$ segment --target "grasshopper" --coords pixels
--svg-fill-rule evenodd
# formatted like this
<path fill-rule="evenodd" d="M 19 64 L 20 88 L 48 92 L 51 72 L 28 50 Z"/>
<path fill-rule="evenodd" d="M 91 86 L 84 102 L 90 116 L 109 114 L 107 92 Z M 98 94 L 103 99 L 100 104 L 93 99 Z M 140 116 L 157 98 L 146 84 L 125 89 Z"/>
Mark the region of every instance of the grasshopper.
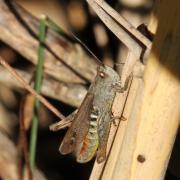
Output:
<path fill-rule="evenodd" d="M 97 159 L 98 163 L 104 162 L 106 155 L 106 148 L 110 127 L 112 119 L 111 110 L 112 104 L 116 93 L 120 87 L 120 78 L 118 74 L 111 68 L 107 66 L 103 65 L 98 67 L 96 78 L 90 87 L 85 98 L 78 111 L 73 118 L 72 123 L 65 136 L 61 144 L 59 149 L 62 154 L 68 154 L 74 152 L 76 157 L 77 162 L 84 163 L 90 161 L 94 156 L 97 150 Z"/>

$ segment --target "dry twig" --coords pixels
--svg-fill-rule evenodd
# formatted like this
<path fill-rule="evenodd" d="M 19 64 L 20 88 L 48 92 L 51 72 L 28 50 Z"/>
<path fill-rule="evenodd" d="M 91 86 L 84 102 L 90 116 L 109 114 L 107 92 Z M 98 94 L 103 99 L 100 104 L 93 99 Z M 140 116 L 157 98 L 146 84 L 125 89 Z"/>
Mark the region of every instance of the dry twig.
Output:
<path fill-rule="evenodd" d="M 45 106 L 59 118 L 62 119 L 66 118 L 64 116 L 64 115 L 53 106 L 43 97 L 40 95 L 36 93 L 36 91 L 32 88 L 31 87 L 28 83 L 25 82 L 23 78 L 18 75 L 17 72 L 14 71 L 12 67 L 11 69 L 11 66 L 6 63 L 2 58 L 1 56 L 0 59 L 0 64 L 11 73 L 13 77 L 17 79 L 17 81 L 21 83 L 27 91 L 34 95 L 37 99 L 39 99 L 40 102 Z"/>
<path fill-rule="evenodd" d="M 51 78 L 47 75 L 45 75 L 43 79 L 42 92 L 43 95 L 50 97 L 54 99 L 59 100 L 63 102 L 72 106 L 77 107 L 80 105 L 87 91 L 85 87 L 83 85 L 71 83 L 63 83 Z M 17 79 L 12 78 L 11 74 L 5 69 L 0 67 L 0 82 L 13 89 L 25 88 L 16 80 Z M 31 77 L 31 74 L 25 71 L 19 70 L 15 68 L 13 69 L 28 83 Z M 31 85 L 33 86 L 33 82 Z"/>

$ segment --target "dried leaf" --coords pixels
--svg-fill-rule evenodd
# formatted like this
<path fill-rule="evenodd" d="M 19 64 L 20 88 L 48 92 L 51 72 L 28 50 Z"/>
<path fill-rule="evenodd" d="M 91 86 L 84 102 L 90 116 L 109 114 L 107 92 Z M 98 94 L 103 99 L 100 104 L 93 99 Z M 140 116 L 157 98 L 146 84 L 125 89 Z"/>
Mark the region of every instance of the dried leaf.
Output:
<path fill-rule="evenodd" d="M 24 109 L 21 109 L 23 114 L 23 118 L 25 130 L 29 129 L 31 122 L 33 116 L 34 106 L 35 97 L 31 94 L 29 94 L 29 93 L 25 95 L 22 101 L 23 105 L 21 107 Z"/>

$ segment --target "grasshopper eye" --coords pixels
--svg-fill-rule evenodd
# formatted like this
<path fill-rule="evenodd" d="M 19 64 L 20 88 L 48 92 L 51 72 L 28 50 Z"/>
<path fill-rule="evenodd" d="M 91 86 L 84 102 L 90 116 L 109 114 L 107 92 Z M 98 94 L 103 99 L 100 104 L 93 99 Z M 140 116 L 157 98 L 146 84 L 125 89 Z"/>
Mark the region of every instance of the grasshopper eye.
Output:
<path fill-rule="evenodd" d="M 99 75 L 102 79 L 103 78 L 105 77 L 105 73 L 104 72 L 100 72 Z"/>

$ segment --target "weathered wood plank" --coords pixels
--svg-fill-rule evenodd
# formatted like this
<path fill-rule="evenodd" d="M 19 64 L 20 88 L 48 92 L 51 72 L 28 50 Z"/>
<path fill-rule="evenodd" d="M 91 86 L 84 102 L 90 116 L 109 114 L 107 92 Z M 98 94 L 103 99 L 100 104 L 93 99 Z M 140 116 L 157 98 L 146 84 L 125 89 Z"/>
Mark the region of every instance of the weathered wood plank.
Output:
<path fill-rule="evenodd" d="M 122 146 L 116 149 L 118 155 L 116 161 L 111 177 L 108 179 L 135 180 L 160 180 L 164 178 L 167 166 L 171 152 L 178 127 L 180 118 L 180 38 L 180 20 L 179 22 L 180 15 L 180 1 L 176 0 L 170 1 L 164 0 L 160 2 L 158 17 L 159 24 L 149 59 L 145 71 L 143 78 L 139 81 L 139 87 L 133 107 L 131 110 L 131 114 L 129 118 L 125 134 L 122 142 Z M 122 130 L 119 127 L 118 133 Z M 103 180 L 107 177 L 103 176 Z M 110 167 L 113 164 L 109 164 Z M 126 106 L 128 106 L 127 102 Z M 117 140 L 115 140 L 116 144 Z"/>

